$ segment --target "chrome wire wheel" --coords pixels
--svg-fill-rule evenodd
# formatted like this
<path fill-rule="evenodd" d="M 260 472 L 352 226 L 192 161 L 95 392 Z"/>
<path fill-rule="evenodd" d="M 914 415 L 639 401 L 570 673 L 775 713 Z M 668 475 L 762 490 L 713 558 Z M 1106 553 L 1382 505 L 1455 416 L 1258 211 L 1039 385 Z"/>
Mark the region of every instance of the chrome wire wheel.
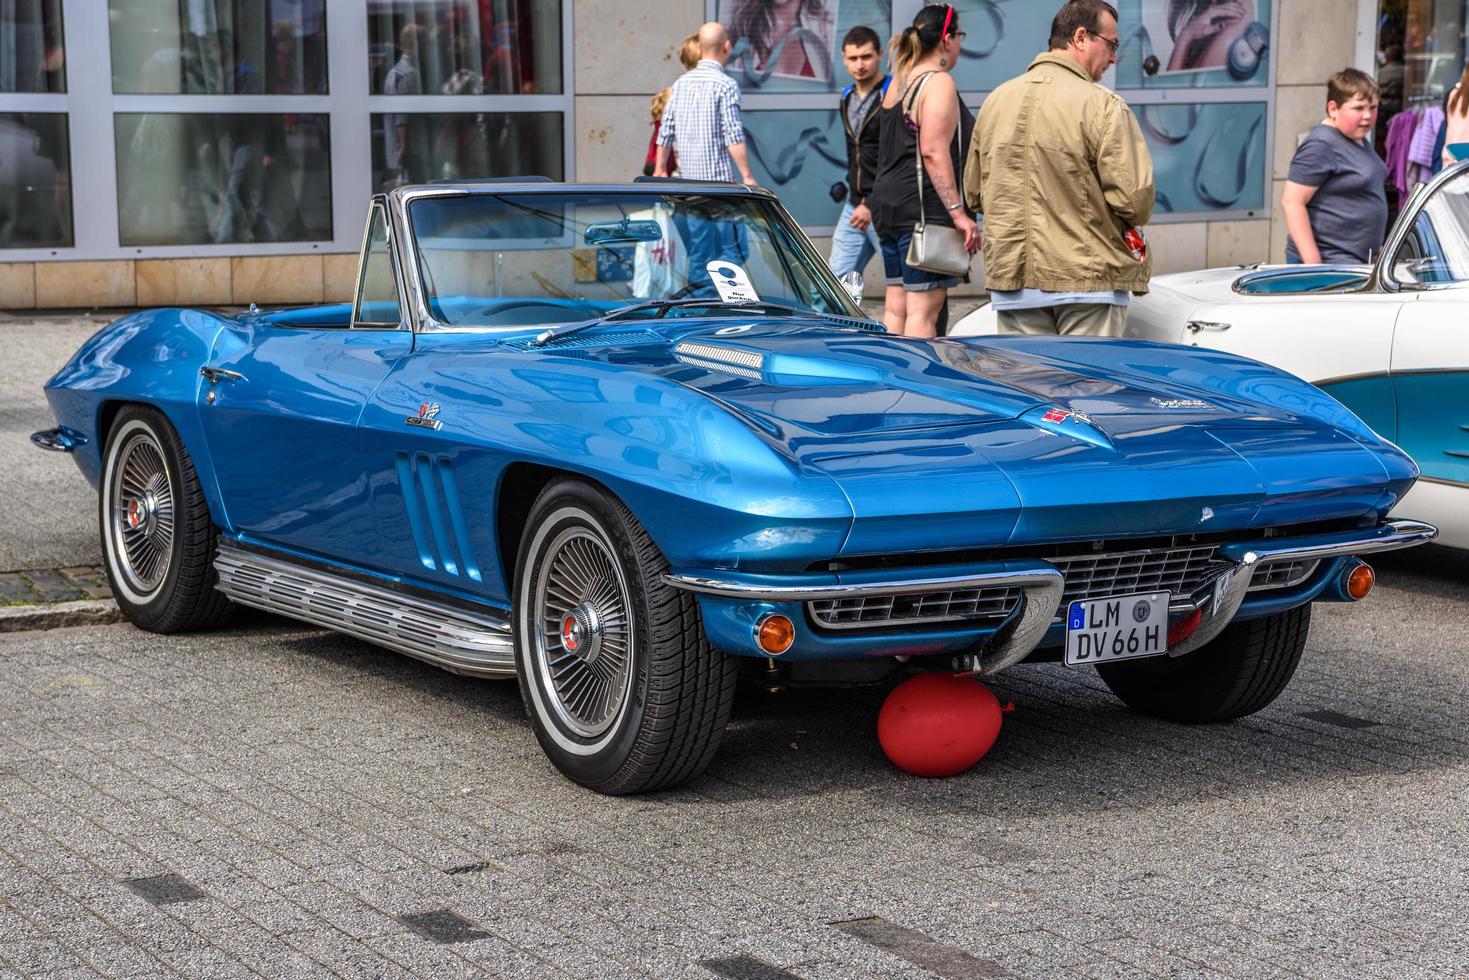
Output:
<path fill-rule="evenodd" d="M 558 722 L 570 732 L 583 739 L 597 740 L 613 729 L 627 706 L 631 686 L 633 641 L 631 608 L 626 578 L 608 542 L 585 526 L 573 526 L 559 532 L 546 548 L 533 591 L 536 667 Z"/>
<path fill-rule="evenodd" d="M 174 489 L 162 450 L 151 433 L 141 429 L 134 432 L 117 453 L 109 503 L 110 531 L 114 543 L 113 552 L 117 568 L 131 589 L 144 595 L 157 591 L 166 577 L 172 560 L 173 543 L 176 531 Z"/>

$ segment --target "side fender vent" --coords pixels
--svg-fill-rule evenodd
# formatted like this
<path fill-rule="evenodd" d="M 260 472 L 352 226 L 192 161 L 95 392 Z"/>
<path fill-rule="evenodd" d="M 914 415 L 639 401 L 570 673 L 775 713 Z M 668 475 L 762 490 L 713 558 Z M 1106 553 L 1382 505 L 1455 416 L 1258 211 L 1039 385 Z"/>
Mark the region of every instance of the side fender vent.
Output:
<path fill-rule="evenodd" d="M 447 459 L 421 453 L 411 454 L 401 452 L 396 454 L 396 468 L 409 528 L 420 563 L 429 571 L 442 570 L 449 575 L 466 576 L 477 583 L 483 580 L 472 549 L 467 525 L 452 465 Z"/>

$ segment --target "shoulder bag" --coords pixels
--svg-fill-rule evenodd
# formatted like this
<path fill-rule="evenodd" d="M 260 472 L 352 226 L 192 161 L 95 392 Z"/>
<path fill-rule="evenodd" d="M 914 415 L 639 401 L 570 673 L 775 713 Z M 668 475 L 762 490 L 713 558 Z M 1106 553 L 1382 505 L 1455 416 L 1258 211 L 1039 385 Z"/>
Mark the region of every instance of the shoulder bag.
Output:
<path fill-rule="evenodd" d="M 971 256 L 965 247 L 963 234 L 952 226 L 927 224 L 923 203 L 923 156 L 921 147 L 915 130 L 915 155 L 918 190 L 919 217 L 914 226 L 905 260 L 907 266 L 942 275 L 961 277 L 966 276 L 970 269 Z M 912 95 L 913 104 L 929 77 L 925 75 Z M 956 142 L 960 126 L 956 124 Z"/>

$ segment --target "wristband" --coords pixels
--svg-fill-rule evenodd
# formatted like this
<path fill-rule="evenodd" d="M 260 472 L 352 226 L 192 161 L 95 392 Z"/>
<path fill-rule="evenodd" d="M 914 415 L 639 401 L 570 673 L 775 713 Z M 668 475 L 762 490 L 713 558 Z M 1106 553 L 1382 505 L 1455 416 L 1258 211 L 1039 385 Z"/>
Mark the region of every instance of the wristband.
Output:
<path fill-rule="evenodd" d="M 951 206 L 946 207 L 945 211 L 954 211 L 963 207 L 963 200 Z"/>

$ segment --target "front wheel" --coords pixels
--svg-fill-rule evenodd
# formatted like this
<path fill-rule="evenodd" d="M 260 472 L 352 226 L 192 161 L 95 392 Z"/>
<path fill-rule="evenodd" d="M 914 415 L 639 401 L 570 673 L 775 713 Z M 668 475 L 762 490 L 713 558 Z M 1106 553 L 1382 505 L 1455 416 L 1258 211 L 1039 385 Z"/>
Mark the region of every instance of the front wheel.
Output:
<path fill-rule="evenodd" d="M 705 638 L 695 598 L 662 582 L 668 564 L 636 518 L 616 498 L 581 480 L 564 480 L 547 487 L 534 503 L 520 546 L 514 598 L 518 677 L 540 744 L 555 766 L 572 781 L 605 794 L 626 794 L 672 787 L 700 773 L 713 757 L 729 717 L 737 670 L 732 659 L 713 649 Z"/>
<path fill-rule="evenodd" d="M 1273 702 L 1293 676 L 1306 642 L 1310 619 L 1310 604 L 1267 617 L 1231 624 L 1214 639 L 1193 652 L 1177 658 L 1160 657 L 1098 665 L 1098 672 L 1112 692 L 1136 711 L 1173 721 L 1185 723 L 1221 722 L 1253 714 Z"/>
<path fill-rule="evenodd" d="M 213 565 L 218 539 L 195 469 L 176 431 L 162 413 L 150 407 L 130 406 L 120 411 L 109 434 L 104 455 L 99 504 L 99 521 L 106 569 L 112 593 L 122 612 L 134 625 L 153 632 L 170 633 L 209 629 L 224 622 L 234 607 L 215 587 L 218 579 Z"/>

